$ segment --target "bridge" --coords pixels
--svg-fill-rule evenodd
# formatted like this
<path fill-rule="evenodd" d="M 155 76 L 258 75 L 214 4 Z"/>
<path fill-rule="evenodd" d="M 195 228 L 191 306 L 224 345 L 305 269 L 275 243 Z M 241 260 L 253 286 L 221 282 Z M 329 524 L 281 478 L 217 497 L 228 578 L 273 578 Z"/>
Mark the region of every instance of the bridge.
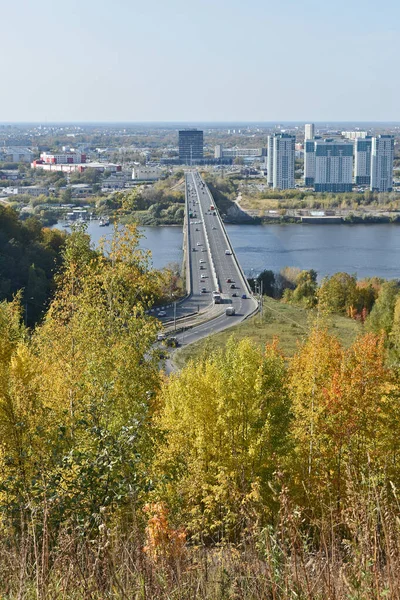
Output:
<path fill-rule="evenodd" d="M 210 190 L 197 171 L 188 171 L 185 175 L 185 207 L 184 240 L 187 297 L 173 308 L 168 309 L 167 314 L 162 320 L 167 324 L 173 318 L 179 321 L 179 328 L 189 324 L 191 328 L 177 335 L 179 342 L 185 345 L 236 324 L 253 314 L 258 308 L 258 304 L 253 296 L 230 241 Z M 227 307 L 233 307 L 235 315 L 226 314 Z M 214 292 L 219 292 L 220 302 L 216 303 Z"/>

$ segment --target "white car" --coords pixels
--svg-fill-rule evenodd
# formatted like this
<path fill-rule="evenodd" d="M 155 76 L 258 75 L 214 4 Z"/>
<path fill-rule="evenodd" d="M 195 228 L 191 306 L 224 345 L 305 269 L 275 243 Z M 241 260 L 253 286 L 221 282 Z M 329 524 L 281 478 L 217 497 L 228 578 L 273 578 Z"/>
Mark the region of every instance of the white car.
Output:
<path fill-rule="evenodd" d="M 158 312 L 158 316 L 161 317 L 165 317 L 167 313 L 165 312 L 167 311 L 162 310 Z"/>
<path fill-rule="evenodd" d="M 197 246 L 202 246 L 202 243 L 198 242 L 197 241 Z"/>
<path fill-rule="evenodd" d="M 226 251 L 225 249 L 225 255 L 230 255 L 233 253 L 231 251 L 227 249 Z"/>
<path fill-rule="evenodd" d="M 205 260 L 201 259 L 199 261 L 200 264 L 204 264 L 205 262 Z"/>

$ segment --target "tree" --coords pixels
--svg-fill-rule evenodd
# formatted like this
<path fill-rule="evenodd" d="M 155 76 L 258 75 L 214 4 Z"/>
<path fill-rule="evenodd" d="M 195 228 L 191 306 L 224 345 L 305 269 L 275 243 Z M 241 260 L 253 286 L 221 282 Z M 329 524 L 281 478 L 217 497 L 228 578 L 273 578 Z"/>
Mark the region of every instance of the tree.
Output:
<path fill-rule="evenodd" d="M 167 503 L 175 517 L 186 523 L 192 535 L 210 537 L 215 540 L 235 539 L 252 519 L 256 518 L 253 509 L 261 520 L 273 503 L 271 490 L 268 484 L 286 447 L 288 426 L 290 415 L 286 386 L 286 370 L 284 358 L 279 354 L 276 345 L 267 346 L 264 354 L 248 340 L 237 342 L 232 336 L 225 350 L 204 357 L 196 363 L 192 362 L 163 388 L 160 399 L 161 408 L 158 422 L 162 435 L 155 465 L 159 497 Z"/>
<path fill-rule="evenodd" d="M 318 291 L 318 299 L 319 303 L 323 309 L 332 312 L 343 313 L 347 313 L 350 307 L 355 305 L 356 301 L 356 291 L 357 281 L 356 276 L 347 274 L 348 273 L 340 272 L 324 279 Z"/>
<path fill-rule="evenodd" d="M 15 318 L 4 316 L 3 323 L 10 333 L 3 335 L 0 350 L 4 348 L 4 377 L 0 399 L 0 464 L 2 468 L 1 489 L 7 489 L 6 497 L 0 495 L 0 502 L 3 518 L 15 519 L 14 526 L 19 527 L 22 513 L 34 527 L 45 518 L 54 536 L 62 523 L 97 536 L 100 515 L 107 510 L 111 518 L 122 518 L 124 505 L 134 509 L 139 500 L 139 492 L 145 486 L 146 472 L 152 456 L 149 422 L 151 414 L 149 391 L 157 390 L 159 384 L 158 363 L 151 349 L 157 328 L 155 321 L 146 315 L 156 280 L 148 265 L 148 254 L 138 249 L 138 234 L 136 228 L 129 226 L 122 231 L 117 230 L 108 257 L 93 252 L 84 230 L 75 231 L 68 237 L 64 268 L 58 279 L 58 289 L 42 325 L 36 328 L 31 339 L 20 339 Z"/>
<path fill-rule="evenodd" d="M 292 295 L 292 300 L 296 303 L 300 303 L 311 309 L 317 303 L 317 272 L 312 269 L 307 271 L 305 270 L 300 273 L 296 280 L 296 287 Z"/>
<path fill-rule="evenodd" d="M 399 443 L 390 423 L 392 416 L 399 407 L 399 390 L 392 373 L 385 365 L 386 357 L 383 337 L 370 334 L 361 337 L 348 349 L 343 349 L 335 338 L 323 330 L 315 328 L 291 363 L 289 384 L 294 414 L 292 429 L 294 448 L 293 468 L 297 473 L 293 481 L 299 500 L 307 510 L 319 512 L 325 504 L 338 506 L 344 501 L 349 473 L 361 478 L 366 466 L 381 479 L 391 461 L 398 459 Z M 392 456 L 388 462 L 388 451 Z"/>
<path fill-rule="evenodd" d="M 377 299 L 369 316 L 366 321 L 366 326 L 368 330 L 378 333 L 384 331 L 387 336 L 389 336 L 393 325 L 395 305 L 399 294 L 399 285 L 398 281 L 388 281 L 383 283 Z"/>
<path fill-rule="evenodd" d="M 71 203 L 72 197 L 72 192 L 71 188 L 66 188 L 68 189 L 63 190 L 61 194 L 61 199 L 62 203 L 67 204 Z"/>

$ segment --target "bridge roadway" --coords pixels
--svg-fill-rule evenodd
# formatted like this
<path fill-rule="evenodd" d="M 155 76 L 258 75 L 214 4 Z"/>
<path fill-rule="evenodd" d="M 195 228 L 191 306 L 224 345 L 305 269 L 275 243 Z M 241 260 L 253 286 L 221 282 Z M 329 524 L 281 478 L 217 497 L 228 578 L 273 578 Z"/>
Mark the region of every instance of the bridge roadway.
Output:
<path fill-rule="evenodd" d="M 209 189 L 197 171 L 188 171 L 185 176 L 186 190 L 186 211 L 185 230 L 186 256 L 186 276 L 188 280 L 188 298 L 177 304 L 176 315 L 178 319 L 199 313 L 199 320 L 211 319 L 178 334 L 178 340 L 181 345 L 185 345 L 236 324 L 254 312 L 258 306 L 249 289 L 247 281 L 242 272 Z M 221 291 L 222 303 L 213 305 L 212 291 Z M 227 306 L 235 307 L 235 316 L 227 316 L 225 313 Z M 166 317 L 162 321 L 170 321 L 174 310 L 168 309 Z M 186 319 L 179 323 L 180 329 Z"/>

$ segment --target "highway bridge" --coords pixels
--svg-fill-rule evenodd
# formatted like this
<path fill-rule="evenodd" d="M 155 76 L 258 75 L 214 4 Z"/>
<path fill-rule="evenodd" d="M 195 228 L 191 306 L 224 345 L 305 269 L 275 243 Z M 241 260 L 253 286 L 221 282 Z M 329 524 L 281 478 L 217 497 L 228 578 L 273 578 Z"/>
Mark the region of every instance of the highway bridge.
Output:
<path fill-rule="evenodd" d="M 246 318 L 257 310 L 258 304 L 253 296 L 231 245 L 223 223 L 209 189 L 197 171 L 189 171 L 185 173 L 186 195 L 186 203 L 184 232 L 186 281 L 188 294 L 186 299 L 176 305 L 176 310 L 168 309 L 166 316 L 162 320 L 167 324 L 175 315 L 180 329 L 190 322 L 191 328 L 176 335 L 180 344 L 185 345 L 236 324 Z M 214 303 L 213 292 L 220 292 L 221 303 Z M 226 315 L 226 309 L 229 305 L 235 309 L 235 315 L 231 316 Z"/>

